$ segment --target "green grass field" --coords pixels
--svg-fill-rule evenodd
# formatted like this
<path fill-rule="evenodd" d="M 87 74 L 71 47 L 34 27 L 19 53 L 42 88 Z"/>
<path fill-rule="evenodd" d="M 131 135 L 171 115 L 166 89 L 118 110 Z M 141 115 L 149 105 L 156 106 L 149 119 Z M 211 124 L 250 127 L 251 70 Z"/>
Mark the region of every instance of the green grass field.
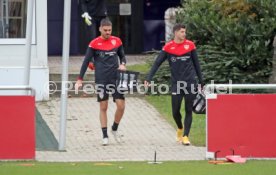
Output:
<path fill-rule="evenodd" d="M 96 163 L 92 162 L 88 163 L 47 163 L 39 162 L 41 163 L 33 162 L 0 162 L 0 174 L 3 175 L 262 175 L 275 174 L 276 170 L 276 161 L 258 161 L 249 161 L 245 164 L 234 164 L 218 165 L 210 164 L 206 161 L 195 161 L 173 162 L 163 162 L 163 164 L 157 164 L 153 165 L 146 162 L 114 162 Z"/>
<path fill-rule="evenodd" d="M 148 72 L 150 68 L 148 64 L 137 64 L 133 65 L 127 65 L 127 69 L 129 70 L 136 71 L 142 73 L 147 73 Z"/>
<path fill-rule="evenodd" d="M 159 111 L 162 116 L 166 118 L 169 123 L 175 128 L 177 128 L 173 118 L 172 115 L 171 100 L 171 96 L 169 95 L 162 95 L 158 96 L 156 95 L 154 96 L 146 96 L 146 100 L 150 103 Z M 190 133 L 190 139 L 193 145 L 198 146 L 205 146 L 206 134 L 206 129 L 205 125 L 206 125 L 205 115 L 203 115 L 193 114 L 193 120 L 192 127 Z M 183 101 L 181 112 L 183 118 L 182 121 L 184 120 L 184 111 L 185 113 L 184 107 L 184 103 Z"/>

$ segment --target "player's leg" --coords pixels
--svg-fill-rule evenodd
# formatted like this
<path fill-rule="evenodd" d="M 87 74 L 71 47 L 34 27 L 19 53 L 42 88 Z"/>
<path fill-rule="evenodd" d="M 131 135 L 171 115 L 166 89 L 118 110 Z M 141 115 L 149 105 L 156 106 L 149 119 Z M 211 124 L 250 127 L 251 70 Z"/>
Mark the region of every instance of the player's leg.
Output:
<path fill-rule="evenodd" d="M 107 145 L 108 143 L 107 125 L 107 118 L 108 100 L 108 95 L 106 91 L 106 89 L 104 85 L 99 85 L 98 83 L 97 88 L 97 100 L 100 104 L 100 121 L 103 137 L 103 145 Z"/>
<path fill-rule="evenodd" d="M 192 117 L 193 109 L 192 111 L 193 105 L 193 103 L 196 96 L 197 95 L 190 92 L 188 93 L 184 95 L 185 103 L 185 113 L 184 126 L 185 130 L 184 128 L 183 141 L 182 139 L 183 143 L 183 144 L 188 145 L 190 144 L 189 137 L 188 139 L 192 123 Z"/>
<path fill-rule="evenodd" d="M 113 100 L 116 104 L 116 111 L 114 117 L 114 121 L 112 127 L 112 134 L 113 134 L 116 141 L 118 142 L 122 141 L 121 140 L 120 136 L 117 131 L 118 129 L 118 127 L 122 118 L 124 114 L 125 108 L 125 101 L 124 94 L 121 93 L 117 91 L 117 88 L 112 95 L 113 95 Z"/>
<path fill-rule="evenodd" d="M 182 140 L 183 130 L 182 120 L 182 116 L 180 112 L 181 105 L 183 98 L 184 97 L 180 94 L 172 93 L 171 100 L 172 110 L 172 114 L 175 122 L 178 128 L 176 134 L 176 139 L 178 142 Z"/>

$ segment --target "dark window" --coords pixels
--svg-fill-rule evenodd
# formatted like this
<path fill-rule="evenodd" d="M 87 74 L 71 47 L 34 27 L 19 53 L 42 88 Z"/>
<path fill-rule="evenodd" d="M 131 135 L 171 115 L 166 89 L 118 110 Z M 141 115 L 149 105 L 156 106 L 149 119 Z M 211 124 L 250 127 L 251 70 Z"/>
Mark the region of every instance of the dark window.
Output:
<path fill-rule="evenodd" d="M 176 7 L 180 5 L 180 0 L 144 0 L 144 20 L 163 20 L 164 18 L 164 12 L 170 7 Z"/>
<path fill-rule="evenodd" d="M 26 18 L 26 4 L 27 0 L 0 0 L 0 38 L 25 38 Z"/>

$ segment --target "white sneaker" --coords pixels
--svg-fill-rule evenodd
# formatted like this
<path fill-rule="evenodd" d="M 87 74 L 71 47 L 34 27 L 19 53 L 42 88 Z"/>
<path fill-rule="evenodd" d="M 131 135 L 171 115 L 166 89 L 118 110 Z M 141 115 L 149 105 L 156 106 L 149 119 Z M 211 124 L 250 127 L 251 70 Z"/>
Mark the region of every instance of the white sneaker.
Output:
<path fill-rule="evenodd" d="M 119 131 L 115 131 L 111 130 L 112 135 L 113 135 L 116 142 L 119 143 L 121 142 L 121 135 L 117 132 Z"/>
<path fill-rule="evenodd" d="M 109 142 L 108 138 L 103 138 L 102 143 L 103 146 L 107 146 Z"/>

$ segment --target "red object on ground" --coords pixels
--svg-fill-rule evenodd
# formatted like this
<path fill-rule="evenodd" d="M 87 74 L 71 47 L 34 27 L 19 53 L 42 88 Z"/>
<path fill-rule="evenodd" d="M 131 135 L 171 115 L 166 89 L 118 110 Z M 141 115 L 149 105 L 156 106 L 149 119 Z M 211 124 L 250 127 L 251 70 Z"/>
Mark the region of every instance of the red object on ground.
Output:
<path fill-rule="evenodd" d="M 234 150 L 236 155 L 241 155 L 242 157 L 269 158 L 276 158 L 276 136 L 275 138 L 276 128 L 275 126 L 276 122 L 276 94 L 225 94 L 223 95 L 217 95 L 217 99 L 207 99 L 207 152 L 213 152 L 220 151 L 217 155 L 218 158 L 222 158 L 227 155 L 231 155 L 231 150 Z"/>
<path fill-rule="evenodd" d="M 89 69 L 94 70 L 95 70 L 95 67 L 93 63 L 89 62 L 89 66 L 88 64 Z"/>
<path fill-rule="evenodd" d="M 35 97 L 31 96 L 0 96 L 0 159 L 35 159 Z"/>
<path fill-rule="evenodd" d="M 243 158 L 239 155 L 228 155 L 230 156 L 226 156 L 227 161 L 237 163 L 245 163 L 246 162 L 246 158 Z"/>

